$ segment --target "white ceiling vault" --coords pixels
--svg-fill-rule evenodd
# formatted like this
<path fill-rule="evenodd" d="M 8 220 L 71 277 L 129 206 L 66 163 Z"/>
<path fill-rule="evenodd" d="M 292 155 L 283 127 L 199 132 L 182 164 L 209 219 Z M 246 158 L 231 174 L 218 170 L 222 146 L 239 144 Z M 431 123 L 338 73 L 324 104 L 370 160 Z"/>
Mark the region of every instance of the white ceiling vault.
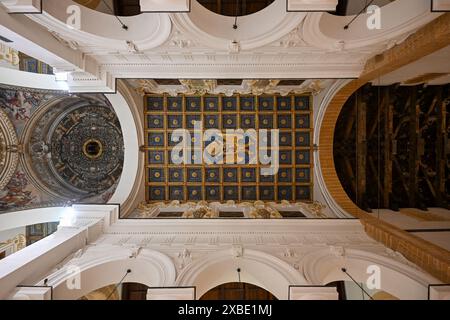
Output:
<path fill-rule="evenodd" d="M 343 28 L 353 17 L 334 16 L 326 12 L 287 12 L 286 0 L 278 0 L 259 12 L 238 18 L 238 29 L 233 28 L 234 18 L 216 14 L 206 9 L 194 0 L 190 4 L 190 12 L 164 13 L 143 13 L 137 16 L 119 18 L 129 29 L 124 29 L 116 17 L 89 9 L 79 5 L 81 23 L 79 29 L 67 26 L 67 21 L 74 11 L 68 10 L 77 3 L 70 0 L 47 0 L 43 2 L 42 12 L 31 14 L 7 14 L 15 10 L 14 3 L 28 3 L 32 5 L 40 1 L 26 0 L 14 1 L 0 0 L 5 7 L 0 7 L 0 35 L 13 41 L 10 46 L 49 64 L 59 72 L 70 72 L 68 86 L 72 92 L 115 91 L 116 79 L 123 78 L 234 79 L 281 79 L 355 78 L 360 75 L 367 59 L 401 42 L 421 26 L 438 17 L 441 13 L 431 13 L 429 0 L 397 0 L 381 8 L 382 29 L 368 30 L 366 23 L 369 14 L 359 16 L 347 31 Z M 293 1 L 304 6 L 308 6 L 309 1 Z M 335 1 L 321 1 L 330 5 Z"/>

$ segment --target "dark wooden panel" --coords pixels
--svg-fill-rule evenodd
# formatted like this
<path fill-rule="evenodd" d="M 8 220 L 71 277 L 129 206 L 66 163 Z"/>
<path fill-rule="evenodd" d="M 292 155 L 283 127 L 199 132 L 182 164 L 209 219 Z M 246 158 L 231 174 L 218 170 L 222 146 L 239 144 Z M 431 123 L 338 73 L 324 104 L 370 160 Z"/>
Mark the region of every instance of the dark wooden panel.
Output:
<path fill-rule="evenodd" d="M 146 300 L 147 293 L 148 287 L 145 285 L 137 283 L 123 283 L 122 286 L 122 300 Z"/>
<path fill-rule="evenodd" d="M 406 86 L 373 87 L 369 85 L 357 91 L 345 105 L 336 124 L 334 142 L 334 160 L 339 178 L 347 194 L 362 209 L 368 211 L 372 208 L 388 208 L 394 210 L 413 207 L 425 210 L 429 207 L 439 207 L 448 208 L 450 196 L 450 148 L 447 141 L 450 135 L 449 117 L 450 85 L 438 86 Z M 356 178 L 353 172 L 353 165 L 357 168 Z M 357 114 L 355 123 L 355 109 Z"/>

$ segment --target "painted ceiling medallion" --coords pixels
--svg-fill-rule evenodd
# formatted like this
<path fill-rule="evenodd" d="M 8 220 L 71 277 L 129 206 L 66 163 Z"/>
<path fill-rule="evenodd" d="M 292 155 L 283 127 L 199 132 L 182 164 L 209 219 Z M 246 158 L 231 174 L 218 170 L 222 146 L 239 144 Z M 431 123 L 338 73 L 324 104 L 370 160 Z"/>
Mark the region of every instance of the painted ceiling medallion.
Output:
<path fill-rule="evenodd" d="M 63 117 L 55 128 L 51 136 L 51 165 L 59 176 L 69 185 L 80 190 L 91 192 L 99 192 L 108 189 L 120 178 L 123 162 L 123 140 L 118 120 L 114 112 L 108 108 L 99 106 L 86 106 L 74 110 Z"/>

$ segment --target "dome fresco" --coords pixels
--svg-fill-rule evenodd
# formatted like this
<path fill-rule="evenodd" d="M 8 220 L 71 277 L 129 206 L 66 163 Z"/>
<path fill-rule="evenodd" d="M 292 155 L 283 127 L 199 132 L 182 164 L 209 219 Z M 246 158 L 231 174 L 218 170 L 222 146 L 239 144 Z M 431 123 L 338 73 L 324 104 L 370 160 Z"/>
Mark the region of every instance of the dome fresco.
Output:
<path fill-rule="evenodd" d="M 121 134 L 120 125 L 115 114 L 110 108 L 97 106 L 85 106 L 74 110 L 64 115 L 50 135 L 51 147 L 51 159 L 49 163 L 55 173 L 71 187 L 78 189 L 82 192 L 97 193 L 106 190 L 115 184 L 120 177 L 123 161 L 123 140 Z"/>
<path fill-rule="evenodd" d="M 71 95 L 63 92 L 0 86 L 0 106 L 5 124 L 2 128 L 13 130 L 18 139 L 2 140 L 2 157 L 14 170 L 2 171 L 0 199 L 0 212 L 58 205 L 87 202 L 92 203 L 106 203 L 113 194 L 122 173 L 124 153 L 122 132 L 117 116 L 106 98 L 100 94 Z"/>

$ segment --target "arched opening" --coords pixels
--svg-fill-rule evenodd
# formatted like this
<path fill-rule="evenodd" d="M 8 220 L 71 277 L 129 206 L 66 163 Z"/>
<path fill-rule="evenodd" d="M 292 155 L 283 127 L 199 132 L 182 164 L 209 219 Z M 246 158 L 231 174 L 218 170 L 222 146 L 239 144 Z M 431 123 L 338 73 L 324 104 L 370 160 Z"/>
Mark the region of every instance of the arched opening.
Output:
<path fill-rule="evenodd" d="M 394 297 L 403 300 L 426 300 L 428 292 L 428 283 L 437 283 L 438 281 L 430 276 L 414 268 L 407 265 L 401 256 L 395 255 L 388 256 L 350 249 L 343 252 L 331 253 L 327 250 L 315 252 L 304 258 L 303 270 L 306 278 L 309 282 L 322 285 L 326 285 L 332 282 L 342 282 L 349 283 L 349 288 L 357 293 L 362 298 L 361 289 L 357 284 L 363 287 L 371 296 L 381 291 L 385 292 Z M 370 299 L 366 294 L 365 296 L 366 301 Z M 368 290 L 368 286 L 369 284 L 372 290 Z M 399 282 L 403 286 L 398 286 Z"/>
<path fill-rule="evenodd" d="M 171 15 L 172 22 L 179 31 L 187 36 L 193 41 L 197 41 L 212 48 L 229 50 L 233 41 L 239 45 L 240 51 L 249 50 L 263 46 L 273 42 L 279 39 L 287 34 L 299 25 L 307 13 L 288 14 L 286 11 L 286 1 L 275 1 L 266 6 L 266 1 L 261 1 L 265 7 L 261 6 L 259 10 L 243 11 L 245 13 L 253 11 L 254 13 L 241 16 L 235 22 L 235 11 L 229 16 L 212 11 L 206 7 L 200 1 L 191 1 L 191 11 L 187 13 Z M 235 2 L 231 7 L 235 9 Z M 263 25 L 260 21 L 264 21 Z"/>
<path fill-rule="evenodd" d="M 213 288 L 222 284 L 231 282 L 240 281 L 260 287 L 270 292 L 278 299 L 288 299 L 288 289 L 290 285 L 306 284 L 306 281 L 299 272 L 287 263 L 274 256 L 260 251 L 250 250 L 246 250 L 242 253 L 225 250 L 210 255 L 206 258 L 194 262 L 185 267 L 178 277 L 176 286 L 195 286 L 197 297 L 201 297 L 207 292 Z"/>
<path fill-rule="evenodd" d="M 366 11 L 364 1 L 355 0 L 353 4 L 347 8 L 340 6 L 337 13 L 332 14 L 325 12 L 321 14 L 309 15 L 305 20 L 303 27 L 304 40 L 308 43 L 318 47 L 339 50 L 344 49 L 359 48 L 372 45 L 378 45 L 383 41 L 386 43 L 391 40 L 396 41 L 394 37 L 402 37 L 409 32 L 415 27 L 419 27 L 433 20 L 433 16 L 430 13 L 430 5 L 428 1 L 416 0 L 398 0 L 387 3 L 384 0 L 376 1 L 380 9 Z M 382 17 L 382 27 L 375 29 L 369 29 L 367 26 L 367 20 L 374 14 L 378 14 Z M 399 16 L 396 12 L 402 12 L 403 14 Z"/>
<path fill-rule="evenodd" d="M 201 296 L 199 300 L 278 300 L 272 293 L 258 286 L 249 283 L 239 282 L 229 282 L 217 286 L 211 289 Z"/>
<path fill-rule="evenodd" d="M 92 255 L 98 255 L 93 259 L 89 258 L 85 261 L 80 261 L 75 265 L 69 263 L 65 267 L 60 269 L 47 277 L 47 284 L 53 286 L 53 300 L 69 300 L 78 299 L 100 288 L 115 286 L 123 288 L 128 283 L 134 283 L 145 286 L 135 290 L 132 287 L 130 291 L 144 291 L 148 287 L 161 287 L 172 286 L 175 280 L 176 271 L 172 261 L 165 255 L 156 251 L 143 249 L 140 253 L 138 258 L 130 258 L 130 252 L 125 250 L 108 255 L 99 255 L 92 251 Z"/>

